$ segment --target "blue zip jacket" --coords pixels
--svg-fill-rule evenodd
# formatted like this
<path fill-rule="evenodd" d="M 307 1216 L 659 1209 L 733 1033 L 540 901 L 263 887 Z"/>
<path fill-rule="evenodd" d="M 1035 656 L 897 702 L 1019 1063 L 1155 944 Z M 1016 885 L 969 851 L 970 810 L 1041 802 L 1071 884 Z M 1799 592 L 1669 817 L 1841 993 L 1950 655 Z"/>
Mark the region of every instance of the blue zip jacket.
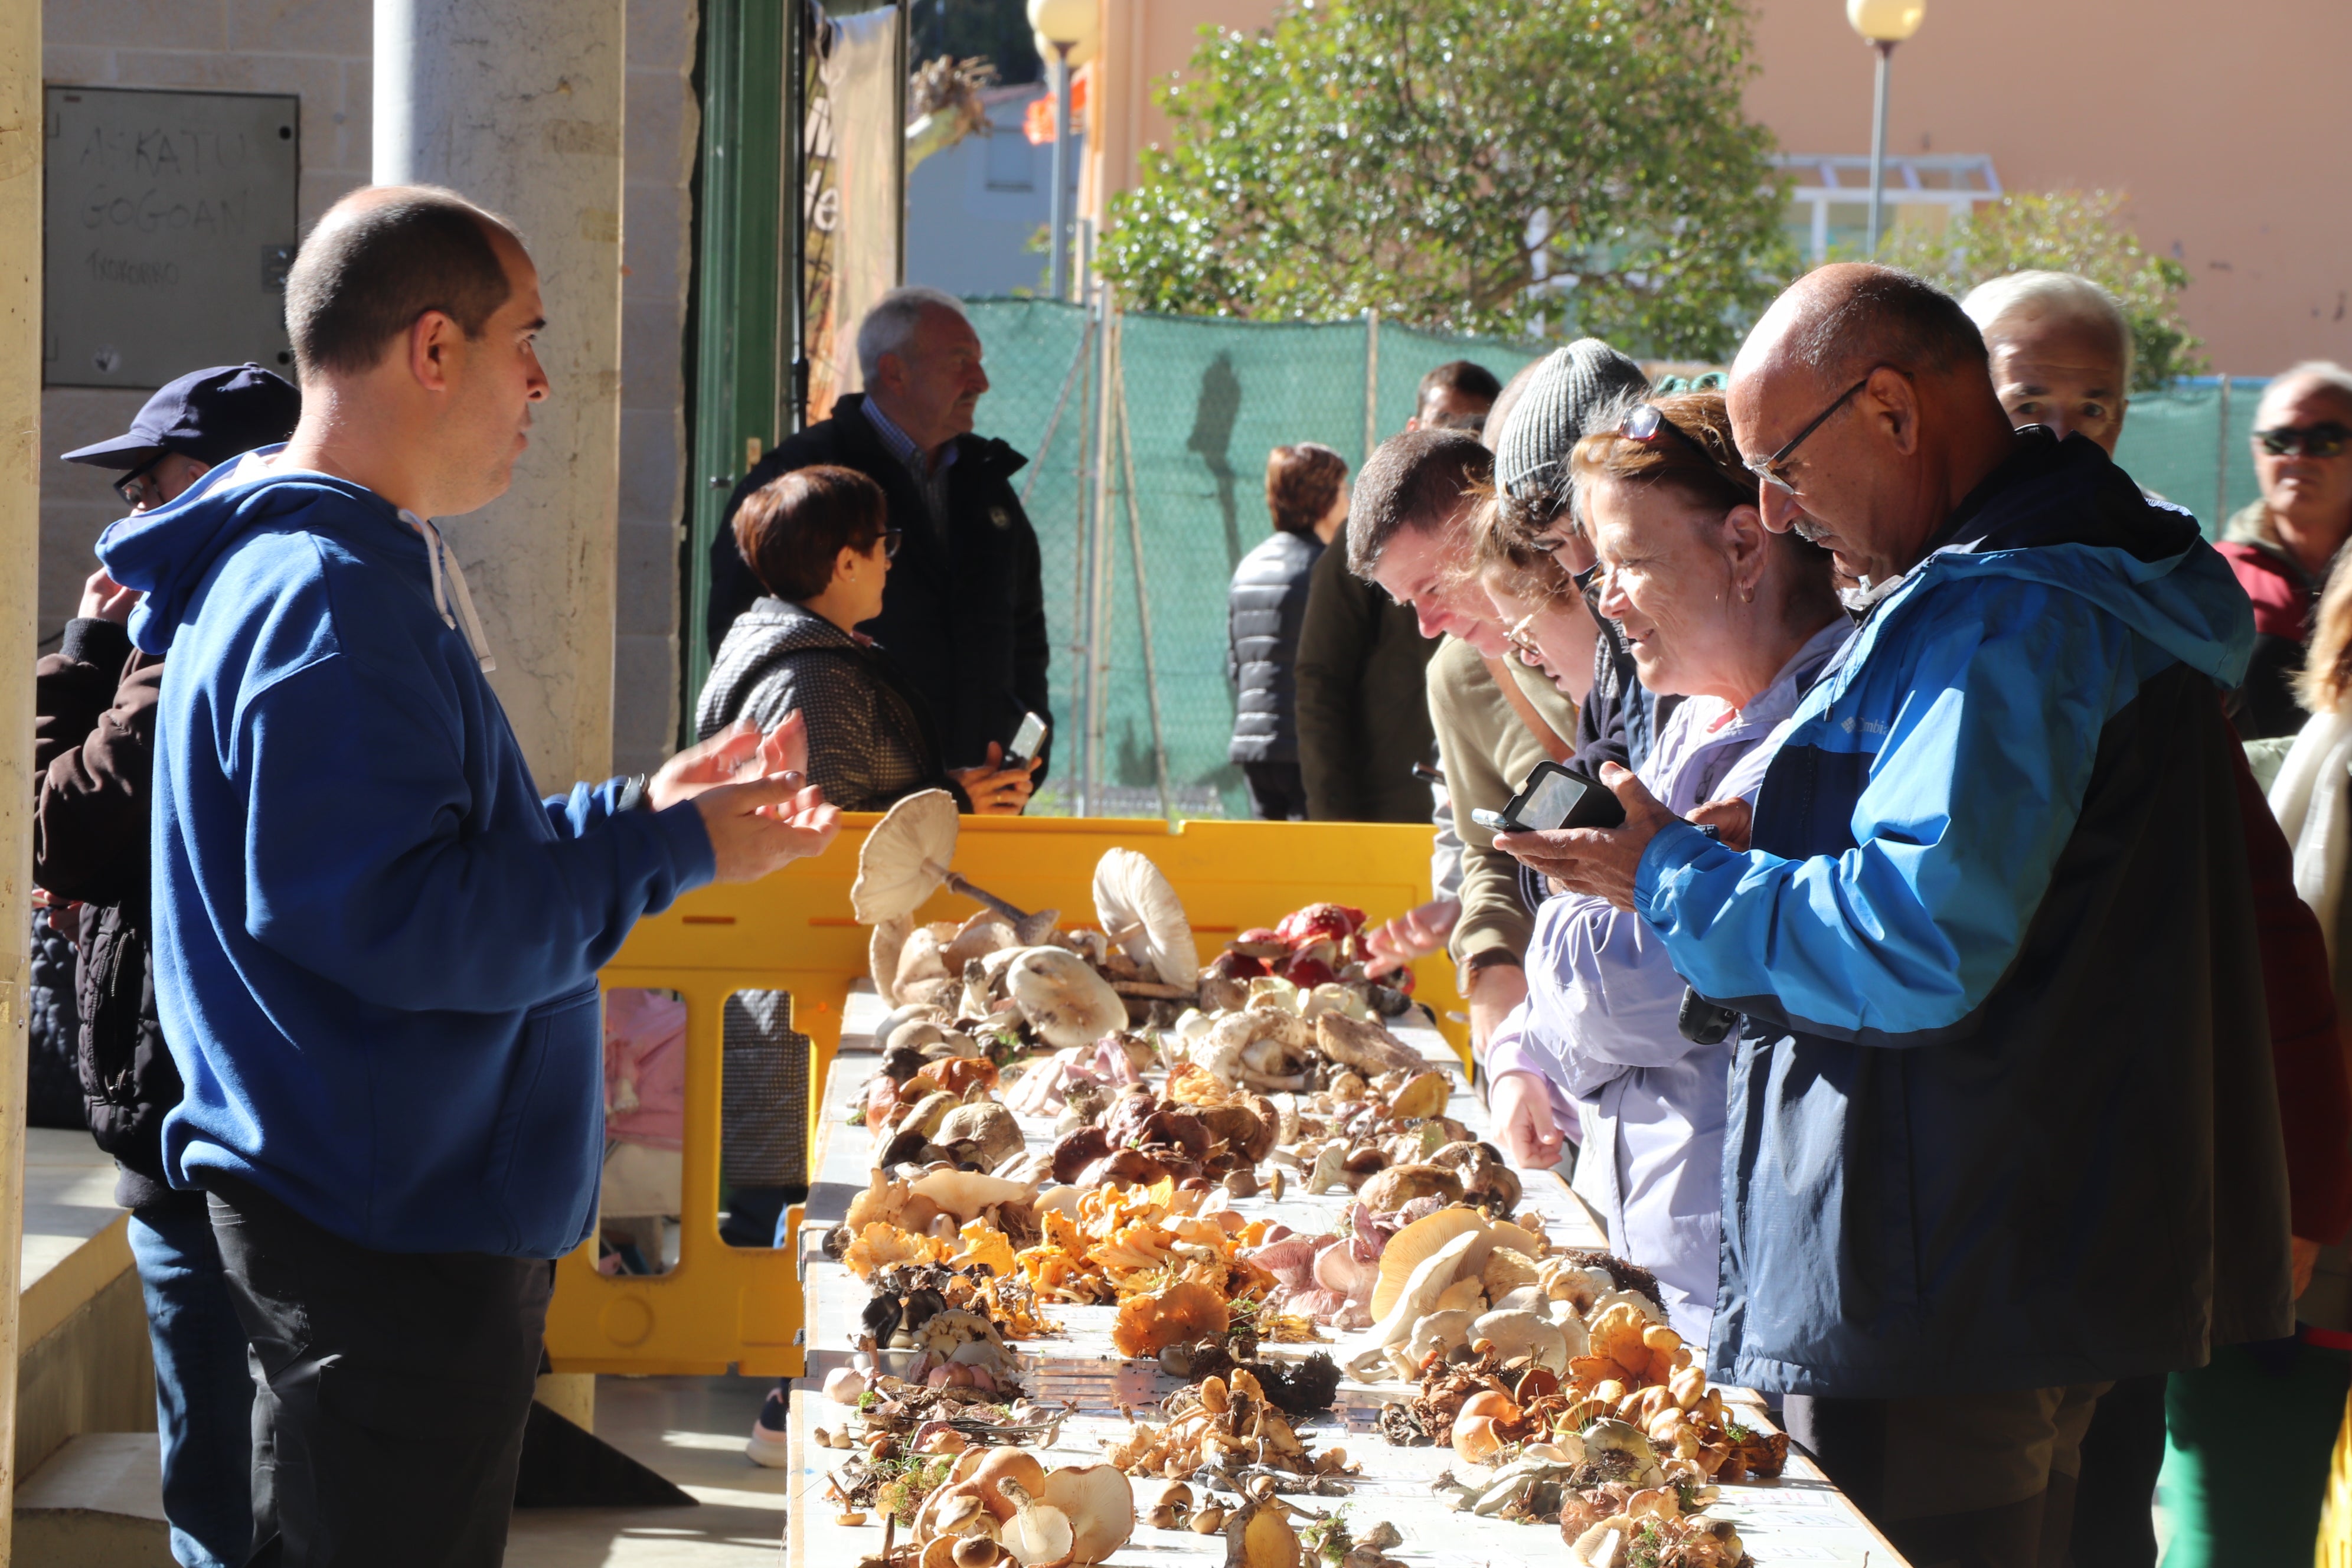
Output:
<path fill-rule="evenodd" d="M 541 802 L 513 733 L 466 639 L 437 613 L 425 543 L 389 502 L 357 485 L 317 473 L 271 471 L 226 463 L 171 505 L 110 526 L 98 552 L 116 581 L 146 593 L 131 629 L 140 647 L 170 657 L 156 726 L 152 844 L 155 978 L 162 1025 L 187 1090 L 163 1125 L 164 1165 L 174 1186 L 196 1187 L 219 1172 L 253 1184 L 335 1235 L 376 1250 L 558 1257 L 582 1242 L 594 1224 L 603 1146 L 601 1026 L 595 974 L 637 919 L 712 876 L 713 851 L 695 809 L 620 810 L 618 781 Z"/>
<path fill-rule="evenodd" d="M 2034 429 L 1965 504 L 1924 560 L 1880 603 L 1798 711 L 1758 794 L 1751 850 L 1737 854 L 1680 823 L 1656 836 L 1636 874 L 1635 902 L 1694 988 L 1749 1016 L 1730 1079 L 1719 1286 L 1709 1363 L 1717 1380 L 1791 1393 L 1877 1398 L 2090 1382 L 2202 1364 L 2210 1344 L 2289 1332 L 2285 1179 L 2243 841 L 2220 693 L 2239 682 L 2253 637 L 2248 602 L 2186 512 L 2147 501 L 2095 445 Z"/>

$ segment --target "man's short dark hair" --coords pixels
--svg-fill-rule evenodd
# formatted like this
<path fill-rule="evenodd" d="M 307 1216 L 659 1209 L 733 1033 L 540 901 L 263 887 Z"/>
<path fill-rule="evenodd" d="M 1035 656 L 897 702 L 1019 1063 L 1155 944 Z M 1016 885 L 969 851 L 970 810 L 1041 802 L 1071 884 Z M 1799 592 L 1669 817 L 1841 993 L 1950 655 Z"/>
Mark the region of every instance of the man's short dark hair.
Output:
<path fill-rule="evenodd" d="M 428 310 L 440 310 L 455 321 L 469 339 L 478 339 L 512 289 L 489 234 L 493 226 L 511 237 L 509 226 L 451 191 L 418 185 L 394 196 L 329 216 L 304 242 L 286 279 L 287 321 L 299 378 L 321 372 L 361 373 L 380 363 L 388 346 Z"/>
<path fill-rule="evenodd" d="M 824 593 L 833 579 L 843 547 L 868 553 L 887 527 L 887 502 L 881 487 L 862 472 L 835 465 L 818 465 L 784 473 L 744 498 L 731 524 L 738 550 L 759 581 L 774 597 L 802 604 Z"/>
<path fill-rule="evenodd" d="M 1482 400 L 1490 404 L 1499 395 L 1503 385 L 1490 371 L 1470 360 L 1459 359 L 1440 365 L 1425 374 L 1419 384 L 1415 411 L 1426 404 L 1433 393 L 1443 390 L 1467 398 Z"/>
<path fill-rule="evenodd" d="M 1451 518 L 1473 491 L 1492 482 L 1493 454 L 1475 437 L 1458 430 L 1426 427 L 1401 434 L 1381 444 L 1366 463 L 1354 488 L 1347 526 L 1349 571 L 1369 581 L 1383 551 L 1401 531 L 1434 529 Z"/>
<path fill-rule="evenodd" d="M 1990 363 L 1981 332 L 1956 299 L 1921 278 L 1897 268 L 1871 266 L 1832 304 L 1793 331 L 1786 350 L 1790 359 L 1827 381 L 1846 382 L 1861 375 L 1870 364 L 1884 363 L 1906 371 L 1942 374 L 1971 365 L 1982 370 Z"/>

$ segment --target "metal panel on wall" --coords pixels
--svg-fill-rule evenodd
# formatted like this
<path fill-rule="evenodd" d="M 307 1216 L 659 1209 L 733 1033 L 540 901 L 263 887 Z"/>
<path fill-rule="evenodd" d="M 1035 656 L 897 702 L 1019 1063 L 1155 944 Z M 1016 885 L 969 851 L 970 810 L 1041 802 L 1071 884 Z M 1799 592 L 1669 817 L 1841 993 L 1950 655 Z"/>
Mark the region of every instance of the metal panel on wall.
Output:
<path fill-rule="evenodd" d="M 46 92 L 44 381 L 50 385 L 153 388 L 195 367 L 250 361 L 290 374 L 291 357 L 284 322 L 284 279 L 298 241 L 299 98 L 289 95 L 164 91 L 52 86 Z"/>

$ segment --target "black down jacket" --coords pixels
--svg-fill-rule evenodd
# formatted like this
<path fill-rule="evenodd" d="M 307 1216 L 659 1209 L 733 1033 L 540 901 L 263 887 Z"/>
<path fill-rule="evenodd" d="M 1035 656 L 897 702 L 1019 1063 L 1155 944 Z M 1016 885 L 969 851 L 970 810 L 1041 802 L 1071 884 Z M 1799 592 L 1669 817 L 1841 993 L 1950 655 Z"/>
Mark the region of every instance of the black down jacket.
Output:
<path fill-rule="evenodd" d="M 134 650 L 123 627 L 101 619 L 69 621 L 61 650 L 37 664 L 35 882 L 57 897 L 82 902 L 79 965 L 79 1077 L 93 1138 L 119 1164 L 117 1202 L 134 1209 L 172 1197 L 162 1165 L 161 1123 L 182 1099 L 183 1085 L 158 1022 L 152 971 L 149 912 L 151 776 L 154 722 L 163 661 Z"/>
<path fill-rule="evenodd" d="M 1312 537 L 1278 531 L 1242 558 L 1229 586 L 1228 678 L 1236 694 L 1235 718 L 1228 758 L 1234 763 L 1292 763 L 1297 760 L 1296 655 L 1305 613 L 1311 569 L 1325 547 Z"/>

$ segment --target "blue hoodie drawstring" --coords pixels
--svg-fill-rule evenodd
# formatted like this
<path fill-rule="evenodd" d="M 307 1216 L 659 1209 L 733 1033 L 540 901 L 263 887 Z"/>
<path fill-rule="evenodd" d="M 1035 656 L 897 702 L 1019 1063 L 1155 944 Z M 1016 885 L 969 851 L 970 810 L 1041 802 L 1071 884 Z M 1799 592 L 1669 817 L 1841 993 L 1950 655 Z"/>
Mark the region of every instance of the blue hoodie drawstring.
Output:
<path fill-rule="evenodd" d="M 446 559 L 448 580 L 454 584 L 458 616 L 463 616 L 463 635 L 484 673 L 493 672 L 498 667 L 488 649 L 461 568 L 435 526 L 404 508 L 399 512 L 400 519 L 419 532 L 427 544 L 435 604 L 441 617 L 449 629 L 459 630 L 459 620 L 452 616 L 444 584 L 444 563 Z"/>

